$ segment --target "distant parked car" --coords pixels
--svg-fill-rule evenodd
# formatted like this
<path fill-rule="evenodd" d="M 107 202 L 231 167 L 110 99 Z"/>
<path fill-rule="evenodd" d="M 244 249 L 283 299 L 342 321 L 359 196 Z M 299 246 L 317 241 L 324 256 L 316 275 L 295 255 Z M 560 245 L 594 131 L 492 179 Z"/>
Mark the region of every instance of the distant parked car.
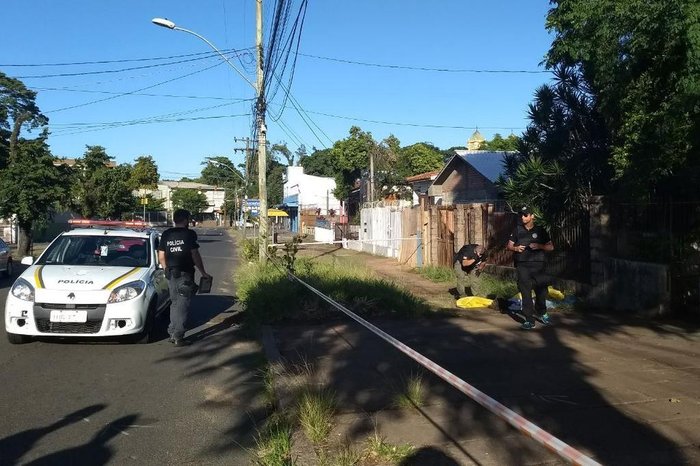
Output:
<path fill-rule="evenodd" d="M 0 274 L 1 274 L 7 277 L 11 277 L 13 273 L 13 262 L 11 252 L 9 246 L 4 240 L 0 239 Z"/>

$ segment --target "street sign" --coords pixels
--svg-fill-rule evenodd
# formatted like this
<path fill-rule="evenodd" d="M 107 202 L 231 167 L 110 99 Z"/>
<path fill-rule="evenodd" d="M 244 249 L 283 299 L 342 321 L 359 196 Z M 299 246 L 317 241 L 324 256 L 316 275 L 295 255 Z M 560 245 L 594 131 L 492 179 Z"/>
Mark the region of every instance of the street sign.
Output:
<path fill-rule="evenodd" d="M 250 216 L 255 217 L 259 216 L 260 200 L 258 199 L 246 199 L 245 202 L 244 207 L 244 211 L 249 212 Z"/>
<path fill-rule="evenodd" d="M 146 197 L 144 197 L 140 199 L 140 204 L 143 205 L 147 205 L 148 203 L 148 198 Z"/>

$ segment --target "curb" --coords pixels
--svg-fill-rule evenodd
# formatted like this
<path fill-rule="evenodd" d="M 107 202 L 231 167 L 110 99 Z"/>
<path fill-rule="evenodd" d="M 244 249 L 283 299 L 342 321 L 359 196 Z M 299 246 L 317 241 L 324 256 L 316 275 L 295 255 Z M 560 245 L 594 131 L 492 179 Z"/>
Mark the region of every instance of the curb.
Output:
<path fill-rule="evenodd" d="M 262 342 L 265 354 L 269 363 L 270 370 L 272 371 L 272 381 L 275 398 L 275 406 L 279 411 L 284 411 L 293 404 L 293 397 L 288 385 L 281 383 L 286 372 L 286 368 L 284 362 L 278 349 L 272 328 L 268 326 L 262 326 Z"/>

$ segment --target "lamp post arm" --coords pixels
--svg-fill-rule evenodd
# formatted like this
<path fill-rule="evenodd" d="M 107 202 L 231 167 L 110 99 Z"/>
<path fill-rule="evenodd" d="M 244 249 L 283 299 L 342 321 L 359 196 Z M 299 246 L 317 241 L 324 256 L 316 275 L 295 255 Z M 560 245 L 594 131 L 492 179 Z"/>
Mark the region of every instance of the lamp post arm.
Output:
<path fill-rule="evenodd" d="M 206 43 L 223 59 L 252 87 L 257 91 L 257 88 L 222 52 L 207 39 L 201 35 L 195 32 L 185 28 L 175 26 L 170 29 L 172 29 L 188 33 L 197 37 Z"/>

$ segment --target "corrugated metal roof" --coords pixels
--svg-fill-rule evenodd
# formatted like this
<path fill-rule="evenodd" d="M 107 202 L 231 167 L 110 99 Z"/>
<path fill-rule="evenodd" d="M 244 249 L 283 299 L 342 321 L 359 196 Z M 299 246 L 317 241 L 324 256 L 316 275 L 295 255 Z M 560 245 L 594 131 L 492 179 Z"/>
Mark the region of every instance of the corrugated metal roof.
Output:
<path fill-rule="evenodd" d="M 486 151 L 462 150 L 455 150 L 456 154 L 472 166 L 483 175 L 494 183 L 504 171 L 503 162 L 507 152 L 500 151 L 496 152 Z"/>

